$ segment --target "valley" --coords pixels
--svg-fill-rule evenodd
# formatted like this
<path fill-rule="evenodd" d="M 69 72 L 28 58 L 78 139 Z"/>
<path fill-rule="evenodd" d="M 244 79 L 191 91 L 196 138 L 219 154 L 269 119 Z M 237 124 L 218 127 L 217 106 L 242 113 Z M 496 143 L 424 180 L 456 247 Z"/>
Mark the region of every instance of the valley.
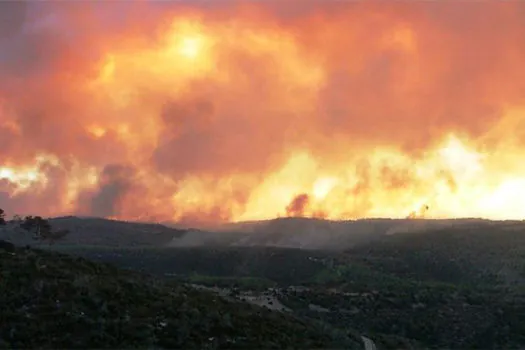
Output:
<path fill-rule="evenodd" d="M 51 220 L 54 226 L 67 228 L 72 232 L 68 237 L 51 245 L 41 243 L 38 248 L 53 254 L 81 257 L 97 263 L 148 276 L 167 285 L 175 285 L 213 295 L 229 303 L 240 303 L 312 324 L 345 341 L 353 342 L 357 348 L 377 349 L 420 348 L 478 348 L 482 347 L 515 348 L 525 345 L 525 326 L 520 317 L 525 313 L 525 225 L 521 222 L 497 222 L 482 220 L 435 222 L 397 222 L 393 220 L 340 223 L 310 221 L 306 219 L 280 219 L 235 231 L 230 227 L 228 232 L 175 229 L 160 225 L 126 223 L 97 219 L 60 218 Z M 182 241 L 187 234 L 204 237 L 201 243 L 175 246 L 172 241 Z M 301 231 L 293 231 L 304 226 L 311 226 L 305 234 L 305 243 L 300 241 Z M 340 244 L 327 248 L 334 237 L 339 237 Z M 320 235 L 315 246 L 311 238 L 316 231 Z M 325 231 L 317 231 L 315 227 L 325 227 Z M 20 235 L 18 244 L 24 243 Z"/>

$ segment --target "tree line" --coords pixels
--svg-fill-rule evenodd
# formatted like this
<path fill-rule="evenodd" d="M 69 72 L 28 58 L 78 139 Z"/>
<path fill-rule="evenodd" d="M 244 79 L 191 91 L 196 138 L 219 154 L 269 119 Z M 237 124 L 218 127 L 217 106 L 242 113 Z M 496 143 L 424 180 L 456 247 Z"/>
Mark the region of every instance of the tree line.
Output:
<path fill-rule="evenodd" d="M 70 232 L 67 230 L 54 230 L 49 220 L 45 219 L 40 216 L 31 216 L 31 215 L 23 217 L 15 214 L 11 220 L 6 220 L 6 215 L 4 210 L 0 208 L 0 226 L 14 225 L 33 235 L 33 239 L 41 241 L 45 241 L 51 244 L 57 240 L 65 236 Z"/>

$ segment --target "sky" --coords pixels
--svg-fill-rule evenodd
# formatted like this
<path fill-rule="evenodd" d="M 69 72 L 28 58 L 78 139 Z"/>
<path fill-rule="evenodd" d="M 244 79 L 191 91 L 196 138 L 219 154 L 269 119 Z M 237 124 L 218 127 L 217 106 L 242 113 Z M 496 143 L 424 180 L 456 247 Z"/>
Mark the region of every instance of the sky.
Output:
<path fill-rule="evenodd" d="M 8 214 L 89 215 L 128 220 L 173 221 L 192 225 L 293 216 L 350 219 L 370 217 L 394 217 L 523 219 L 525 215 L 525 63 L 525 2 L 420 2 L 225 1 L 215 2 L 82 1 L 76 2 L 0 2 L 0 205 Z"/>

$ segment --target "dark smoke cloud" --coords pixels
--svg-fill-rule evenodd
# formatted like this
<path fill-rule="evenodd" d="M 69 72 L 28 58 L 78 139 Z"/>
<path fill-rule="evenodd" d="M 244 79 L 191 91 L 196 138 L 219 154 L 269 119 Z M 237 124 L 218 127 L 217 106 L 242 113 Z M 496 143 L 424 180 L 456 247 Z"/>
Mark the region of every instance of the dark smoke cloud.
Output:
<path fill-rule="evenodd" d="M 132 189 L 134 181 L 135 170 L 125 165 L 115 164 L 109 164 L 103 170 L 100 179 L 100 186 L 95 194 L 94 193 L 90 201 L 90 214 L 97 216 L 104 217 L 113 216 L 119 213 L 119 206 L 125 199 L 126 194 Z"/>
<path fill-rule="evenodd" d="M 305 211 L 306 210 L 309 203 L 309 198 L 308 194 L 301 194 L 297 196 L 296 196 L 286 209 L 286 212 L 288 216 L 293 216 L 291 217 L 299 216 L 299 217 L 304 215 Z"/>

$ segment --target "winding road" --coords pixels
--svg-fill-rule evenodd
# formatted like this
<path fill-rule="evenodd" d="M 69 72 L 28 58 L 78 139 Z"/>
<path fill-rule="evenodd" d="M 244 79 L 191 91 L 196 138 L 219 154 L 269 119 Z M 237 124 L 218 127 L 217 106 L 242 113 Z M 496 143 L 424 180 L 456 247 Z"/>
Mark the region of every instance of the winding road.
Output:
<path fill-rule="evenodd" d="M 370 339 L 364 336 L 361 336 L 362 339 L 364 344 L 365 350 L 377 350 L 377 348 L 374 342 Z"/>

